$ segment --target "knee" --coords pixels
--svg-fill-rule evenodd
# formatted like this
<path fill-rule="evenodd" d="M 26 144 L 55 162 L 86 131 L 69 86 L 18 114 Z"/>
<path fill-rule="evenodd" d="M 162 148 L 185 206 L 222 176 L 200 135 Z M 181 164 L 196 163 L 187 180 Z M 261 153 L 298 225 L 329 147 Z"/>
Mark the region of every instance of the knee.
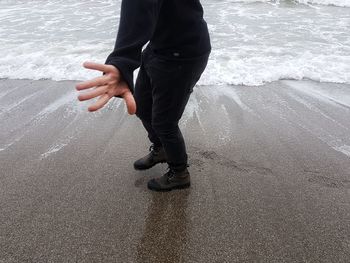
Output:
<path fill-rule="evenodd" d="M 156 122 L 152 121 L 152 127 L 158 137 L 172 137 L 177 135 L 179 130 L 178 123 L 164 122 Z"/>

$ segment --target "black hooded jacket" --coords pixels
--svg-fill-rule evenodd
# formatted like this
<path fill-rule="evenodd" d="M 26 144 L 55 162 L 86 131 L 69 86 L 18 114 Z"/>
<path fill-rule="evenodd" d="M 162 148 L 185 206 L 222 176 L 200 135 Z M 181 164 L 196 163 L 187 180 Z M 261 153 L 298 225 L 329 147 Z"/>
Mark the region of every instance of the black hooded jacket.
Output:
<path fill-rule="evenodd" d="M 133 71 L 141 65 L 141 55 L 142 47 L 149 41 L 148 47 L 156 54 L 167 59 L 178 60 L 195 58 L 210 53 L 211 47 L 207 25 L 203 18 L 203 9 L 199 0 L 122 0 L 121 9 L 121 14 L 119 28 L 114 50 L 108 57 L 105 64 L 113 65 L 119 69 L 124 79 L 133 93 L 134 88 L 133 79 Z"/>

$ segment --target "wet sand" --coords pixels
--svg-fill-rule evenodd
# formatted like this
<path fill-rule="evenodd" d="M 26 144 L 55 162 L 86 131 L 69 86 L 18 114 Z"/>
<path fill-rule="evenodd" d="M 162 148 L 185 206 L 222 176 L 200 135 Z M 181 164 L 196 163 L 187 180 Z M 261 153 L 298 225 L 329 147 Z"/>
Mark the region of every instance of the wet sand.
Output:
<path fill-rule="evenodd" d="M 188 146 L 192 184 L 191 189 L 161 193 L 150 192 L 145 186 L 148 180 L 165 172 L 167 166 L 161 165 L 144 172 L 133 171 L 132 162 L 147 152 L 149 144 L 140 122 L 135 116 L 128 116 L 123 103 L 116 99 L 100 112 L 86 113 L 87 104 L 77 102 L 73 81 L 0 80 L 0 262 L 280 262 L 350 262 L 350 85 L 319 83 L 308 81 L 279 81 L 259 87 L 222 86 L 197 86 L 180 124 Z"/>

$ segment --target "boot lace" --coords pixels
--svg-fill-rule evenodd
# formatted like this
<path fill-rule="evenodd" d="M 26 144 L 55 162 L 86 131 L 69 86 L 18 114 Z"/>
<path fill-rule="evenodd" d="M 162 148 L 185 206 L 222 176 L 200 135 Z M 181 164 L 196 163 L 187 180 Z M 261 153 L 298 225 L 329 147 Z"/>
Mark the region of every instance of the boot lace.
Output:
<path fill-rule="evenodd" d="M 149 153 L 150 151 L 152 155 L 155 156 L 157 155 L 160 149 L 160 147 L 158 147 L 153 144 L 151 145 L 150 145 L 149 149 Z"/>
<path fill-rule="evenodd" d="M 166 174 L 165 174 L 168 180 L 170 180 L 175 176 L 176 172 L 175 170 L 170 167 L 168 167 L 167 170 Z"/>
<path fill-rule="evenodd" d="M 154 145 L 153 143 L 151 146 L 150 144 L 149 150 L 150 152 L 154 151 L 155 146 Z"/>

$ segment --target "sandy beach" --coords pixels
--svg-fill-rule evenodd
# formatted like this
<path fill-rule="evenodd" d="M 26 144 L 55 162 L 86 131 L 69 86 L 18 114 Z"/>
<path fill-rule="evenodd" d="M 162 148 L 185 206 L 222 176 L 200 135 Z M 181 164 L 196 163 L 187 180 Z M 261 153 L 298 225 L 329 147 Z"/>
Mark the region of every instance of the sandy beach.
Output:
<path fill-rule="evenodd" d="M 156 194 L 146 189 L 148 179 L 164 174 L 167 165 L 161 165 L 144 172 L 134 171 L 132 165 L 134 160 L 147 153 L 149 145 L 140 121 L 136 117 L 127 115 L 124 103 L 116 99 L 100 112 L 87 113 L 88 104 L 77 101 L 74 81 L 26 80 L 1 79 L 0 87 L 0 262 L 266 262 L 350 262 L 350 85 L 307 81 L 279 81 L 257 87 L 241 86 L 197 86 L 186 109 L 181 125 L 188 147 L 192 185 L 190 189 Z"/>

